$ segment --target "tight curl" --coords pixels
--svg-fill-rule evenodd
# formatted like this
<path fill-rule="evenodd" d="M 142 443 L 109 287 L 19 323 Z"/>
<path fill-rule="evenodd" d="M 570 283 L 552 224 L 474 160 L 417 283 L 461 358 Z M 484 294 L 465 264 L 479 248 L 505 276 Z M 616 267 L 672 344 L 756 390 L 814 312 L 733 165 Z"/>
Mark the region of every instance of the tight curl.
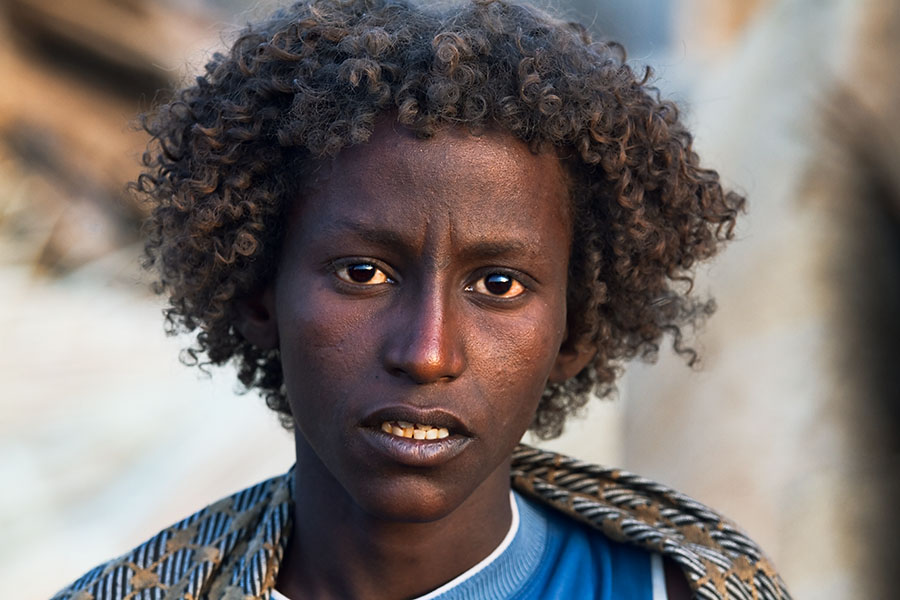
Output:
<path fill-rule="evenodd" d="M 567 415 L 585 405 L 591 391 L 602 397 L 611 394 L 623 362 L 635 357 L 653 359 L 665 334 L 672 335 L 674 349 L 693 365 L 697 354 L 682 342 L 682 328 L 696 324 L 713 310 L 712 302 L 690 297 L 693 265 L 714 255 L 731 233 L 745 199 L 722 188 L 716 171 L 701 168 L 677 109 L 648 84 L 649 70 L 637 74 L 625 61 L 624 49 L 615 43 L 593 41 L 581 25 L 560 22 L 533 8 L 499 0 L 474 0 L 451 9 L 423 8 L 405 0 L 307 0 L 277 12 L 270 20 L 244 28 L 227 54 L 215 54 L 195 82 L 142 120 L 152 138 L 135 188 L 151 201 L 152 213 L 147 225 L 146 264 L 158 271 L 157 292 L 170 295 L 165 317 L 169 332 L 198 332 L 196 344 L 186 351 L 188 362 L 219 365 L 234 360 L 243 385 L 261 390 L 269 407 L 289 417 L 278 350 L 262 350 L 245 340 L 236 329 L 237 303 L 271 278 L 280 248 L 286 203 L 304 194 L 304 175 L 312 164 L 369 139 L 379 115 L 389 114 L 425 139 L 446 126 L 463 126 L 475 133 L 491 128 L 509 131 L 537 152 L 553 150 L 562 157 L 572 179 L 573 239 L 567 288 L 569 347 L 596 349 L 592 363 L 566 383 L 547 385 L 531 428 L 543 439 L 558 436 Z"/>

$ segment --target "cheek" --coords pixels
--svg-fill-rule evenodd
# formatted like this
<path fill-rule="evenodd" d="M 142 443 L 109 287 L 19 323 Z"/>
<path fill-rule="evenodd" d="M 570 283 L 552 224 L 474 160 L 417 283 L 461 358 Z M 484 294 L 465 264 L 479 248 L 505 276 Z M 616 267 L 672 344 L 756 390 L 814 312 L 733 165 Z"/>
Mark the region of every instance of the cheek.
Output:
<path fill-rule="evenodd" d="M 509 365 L 519 371 L 530 371 L 539 377 L 548 376 L 557 355 L 565 330 L 565 311 L 557 309 L 559 303 L 543 303 L 535 305 L 531 310 L 517 316 L 514 327 L 500 335 L 509 349 Z"/>
<path fill-rule="evenodd" d="M 340 310 L 340 303 L 329 301 L 318 295 L 313 294 L 291 302 L 281 301 L 278 315 L 281 359 L 289 400 L 301 393 L 305 396 L 339 386 L 362 367 L 356 363 L 359 354 L 365 347 L 357 321 L 346 311 Z"/>
<path fill-rule="evenodd" d="M 483 328 L 487 335 L 483 337 L 481 347 L 487 351 L 480 358 L 484 366 L 482 378 L 491 388 L 490 397 L 502 398 L 503 402 L 492 407 L 492 418 L 501 423 L 524 430 L 530 423 L 555 361 L 564 331 L 564 314 L 557 316 L 554 312 L 537 311 L 529 314 L 517 316 L 513 328 L 506 322 Z M 490 340 L 489 345 L 484 339 Z"/>

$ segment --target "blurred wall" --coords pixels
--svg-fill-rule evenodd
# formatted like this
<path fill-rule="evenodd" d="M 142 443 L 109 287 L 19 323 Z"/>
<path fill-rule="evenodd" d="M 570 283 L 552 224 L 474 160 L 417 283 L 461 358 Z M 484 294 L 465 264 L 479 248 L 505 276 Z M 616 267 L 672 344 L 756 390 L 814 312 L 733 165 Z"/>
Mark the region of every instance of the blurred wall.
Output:
<path fill-rule="evenodd" d="M 896 341 L 898 330 L 898 152 L 897 4 L 889 0 L 759 0 L 725 3 L 710 0 L 579 1 L 551 6 L 626 44 L 633 64 L 652 63 L 662 95 L 682 103 L 704 162 L 749 197 L 750 209 L 729 249 L 698 277 L 697 292 L 716 296 L 720 311 L 696 337 L 705 364 L 695 372 L 664 351 L 657 366 L 631 365 L 617 401 L 598 404 L 549 446 L 598 462 L 618 464 L 675 486 L 733 517 L 768 549 L 798 598 L 891 597 L 879 586 L 897 553 L 888 511 L 898 498 Z M 43 598 L 94 564 L 126 549 L 207 502 L 289 466 L 292 442 L 255 396 L 237 396 L 228 368 L 210 380 L 177 364 L 177 351 L 189 341 L 163 338 L 159 302 L 148 294 L 139 266 L 141 209 L 122 188 L 134 175 L 144 139 L 128 123 L 163 88 L 186 78 L 230 26 L 247 18 L 245 5 L 113 0 L 60 3 L 49 0 L 1 0 L 0 11 L 0 150 L 0 289 L 0 478 L 10 484 L 0 499 L 0 598 Z"/>
<path fill-rule="evenodd" d="M 711 10 L 708 2 L 687 3 L 681 24 L 684 42 L 710 45 L 688 95 L 688 119 L 696 123 L 697 147 L 708 164 L 720 170 L 726 183 L 748 194 L 749 210 L 731 247 L 698 277 L 697 291 L 716 296 L 720 310 L 697 337 L 705 365 L 694 374 L 667 352 L 653 368 L 636 365 L 628 371 L 623 459 L 630 468 L 667 482 L 732 516 L 767 548 L 797 598 L 890 598 L 888 583 L 897 552 L 896 531 L 890 513 L 897 496 L 897 353 L 900 270 L 898 106 L 897 36 L 900 5 L 889 1 L 791 1 L 769 2 L 725 43 L 716 28 L 722 9 Z"/>
<path fill-rule="evenodd" d="M 160 301 L 152 297 L 140 267 L 139 224 L 145 210 L 124 188 L 136 176 L 146 137 L 134 128 L 134 117 L 195 69 L 229 21 L 206 6 L 131 0 L 1 0 L 0 7 L 0 270 L 0 495 L 0 598 L 43 599 L 93 566 L 136 545 L 160 529 L 224 495 L 257 480 L 282 472 L 292 463 L 293 442 L 257 397 L 238 396 L 230 369 L 211 379 L 178 364 L 178 353 L 190 341 L 163 336 Z"/>

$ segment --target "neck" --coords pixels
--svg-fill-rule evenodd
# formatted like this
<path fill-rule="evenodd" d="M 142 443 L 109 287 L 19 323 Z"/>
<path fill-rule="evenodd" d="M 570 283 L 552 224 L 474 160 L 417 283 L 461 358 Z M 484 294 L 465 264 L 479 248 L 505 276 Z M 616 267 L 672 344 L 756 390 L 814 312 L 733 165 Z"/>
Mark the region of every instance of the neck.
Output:
<path fill-rule="evenodd" d="M 298 441 L 298 463 L 295 471 L 294 516 L 290 542 L 278 575 L 277 588 L 289 598 L 333 598 L 362 597 L 377 600 L 415 597 L 426 593 L 449 581 L 487 556 L 501 543 L 511 524 L 509 496 L 509 460 L 505 461 L 467 497 L 444 516 L 423 522 L 413 522 L 383 518 L 369 513 L 335 480 L 314 454 Z"/>

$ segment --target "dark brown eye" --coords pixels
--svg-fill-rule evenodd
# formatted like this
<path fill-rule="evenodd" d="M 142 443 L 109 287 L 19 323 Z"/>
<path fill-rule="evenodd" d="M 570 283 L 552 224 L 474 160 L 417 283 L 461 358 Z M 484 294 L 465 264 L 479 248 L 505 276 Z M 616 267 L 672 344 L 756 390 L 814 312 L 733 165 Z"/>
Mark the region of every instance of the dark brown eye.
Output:
<path fill-rule="evenodd" d="M 389 282 L 390 278 L 380 269 L 374 265 L 369 263 L 356 263 L 345 266 L 339 269 L 335 272 L 338 277 L 343 280 L 350 283 L 374 285 Z"/>
<path fill-rule="evenodd" d="M 374 266 L 366 264 L 362 264 L 358 265 L 352 265 L 347 268 L 347 273 L 351 280 L 358 283 L 365 283 L 369 281 L 374 277 L 376 270 Z"/>
<path fill-rule="evenodd" d="M 518 281 L 512 277 L 501 273 L 492 273 L 477 280 L 474 285 L 467 286 L 467 290 L 490 296 L 506 298 L 512 298 L 520 295 L 525 291 L 525 287 Z"/>
<path fill-rule="evenodd" d="M 514 281 L 510 278 L 501 274 L 495 274 L 485 277 L 484 282 L 485 287 L 491 294 L 504 296 L 511 288 Z"/>

